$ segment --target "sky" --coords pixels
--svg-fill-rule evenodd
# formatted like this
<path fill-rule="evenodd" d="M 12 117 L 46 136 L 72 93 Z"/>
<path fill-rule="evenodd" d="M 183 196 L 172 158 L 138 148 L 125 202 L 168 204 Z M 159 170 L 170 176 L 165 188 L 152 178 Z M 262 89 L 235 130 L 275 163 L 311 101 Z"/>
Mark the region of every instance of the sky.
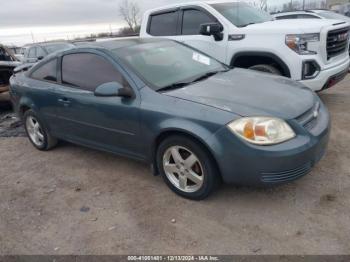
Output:
<path fill-rule="evenodd" d="M 71 39 L 80 36 L 85 36 L 94 33 L 108 32 L 112 31 L 115 32 L 125 25 L 119 14 L 118 7 L 123 0 L 5 0 L 6 4 L 3 4 L 0 10 L 0 43 L 10 45 L 22 45 L 27 43 L 58 39 Z M 142 11 L 152 8 L 168 4 L 180 2 L 189 2 L 192 0 L 135 0 L 139 5 Z M 268 0 L 268 5 L 280 5 L 289 0 Z"/>

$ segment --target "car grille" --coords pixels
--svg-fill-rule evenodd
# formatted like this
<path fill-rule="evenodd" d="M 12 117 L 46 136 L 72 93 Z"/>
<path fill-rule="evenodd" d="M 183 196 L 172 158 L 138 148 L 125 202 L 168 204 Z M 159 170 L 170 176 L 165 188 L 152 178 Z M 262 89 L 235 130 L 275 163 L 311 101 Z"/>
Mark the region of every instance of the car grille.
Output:
<path fill-rule="evenodd" d="M 343 28 L 335 30 L 329 31 L 327 38 L 327 59 L 337 56 L 346 51 L 348 47 L 349 37 L 349 30 L 350 28 L 346 27 L 348 28 Z"/>
<path fill-rule="evenodd" d="M 318 120 L 318 116 L 320 109 L 320 104 L 318 101 L 312 108 L 300 116 L 296 118 L 296 121 L 307 130 L 309 131 L 313 129 L 316 125 Z"/>
<path fill-rule="evenodd" d="M 298 168 L 290 170 L 279 172 L 274 172 L 262 173 L 262 177 L 261 178 L 262 182 L 267 183 L 281 183 L 295 180 L 302 177 L 306 175 L 311 171 L 312 167 L 312 166 L 311 162 L 308 163 Z"/>

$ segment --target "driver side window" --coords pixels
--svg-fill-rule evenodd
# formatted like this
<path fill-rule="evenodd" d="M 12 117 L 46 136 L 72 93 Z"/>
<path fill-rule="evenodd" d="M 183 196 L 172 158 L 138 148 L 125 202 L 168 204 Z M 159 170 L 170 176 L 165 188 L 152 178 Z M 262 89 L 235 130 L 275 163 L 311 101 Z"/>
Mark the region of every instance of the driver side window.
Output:
<path fill-rule="evenodd" d="M 193 9 L 187 9 L 189 10 L 184 10 L 183 15 L 182 31 L 182 35 L 199 35 L 200 33 L 200 28 L 201 24 L 211 23 L 215 23 L 216 22 L 214 18 L 213 18 L 209 15 L 199 10 Z"/>
<path fill-rule="evenodd" d="M 121 74 L 110 62 L 102 57 L 95 54 L 87 53 L 77 53 L 73 54 L 65 55 L 62 60 L 62 83 L 71 87 L 88 91 L 94 92 L 97 87 L 105 83 L 112 82 L 117 82 L 124 86 L 128 86 L 127 82 Z"/>

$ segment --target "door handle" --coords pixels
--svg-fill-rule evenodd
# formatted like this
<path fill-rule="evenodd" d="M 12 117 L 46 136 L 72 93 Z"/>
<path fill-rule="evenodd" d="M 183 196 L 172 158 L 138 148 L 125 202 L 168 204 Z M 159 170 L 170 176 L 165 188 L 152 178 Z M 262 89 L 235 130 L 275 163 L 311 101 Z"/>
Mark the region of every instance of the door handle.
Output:
<path fill-rule="evenodd" d="M 58 102 L 66 106 L 70 105 L 72 103 L 66 98 L 60 98 L 59 100 L 58 98 Z"/>

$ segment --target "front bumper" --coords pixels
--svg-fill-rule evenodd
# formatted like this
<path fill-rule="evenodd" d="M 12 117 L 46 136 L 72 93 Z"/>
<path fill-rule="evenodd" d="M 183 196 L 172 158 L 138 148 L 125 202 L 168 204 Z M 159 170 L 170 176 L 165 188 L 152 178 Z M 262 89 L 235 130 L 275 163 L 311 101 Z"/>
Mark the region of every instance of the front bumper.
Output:
<path fill-rule="evenodd" d="M 239 139 L 226 127 L 220 130 L 210 141 L 210 145 L 220 170 L 223 179 L 225 183 L 248 186 L 264 186 L 280 184 L 292 181 L 302 177 L 309 173 L 314 165 L 321 160 L 325 153 L 328 143 L 330 131 L 330 120 L 328 111 L 322 103 L 319 116 L 316 124 L 309 129 L 300 125 L 295 119 L 288 122 L 298 135 L 293 139 L 281 144 L 270 146 L 256 146 Z"/>
<path fill-rule="evenodd" d="M 321 70 L 317 77 L 313 79 L 298 81 L 300 82 L 314 91 L 320 91 L 324 89 L 328 88 L 342 80 L 343 80 L 349 70 L 349 67 L 350 63 L 349 59 L 346 59 L 345 61 L 338 65 L 327 69 Z"/>

